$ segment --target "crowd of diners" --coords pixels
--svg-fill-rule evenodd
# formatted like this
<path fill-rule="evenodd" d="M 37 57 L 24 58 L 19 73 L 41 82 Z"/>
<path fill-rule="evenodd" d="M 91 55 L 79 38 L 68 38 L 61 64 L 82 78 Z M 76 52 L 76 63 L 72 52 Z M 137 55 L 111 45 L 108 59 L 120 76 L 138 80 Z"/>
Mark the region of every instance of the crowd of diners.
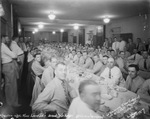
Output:
<path fill-rule="evenodd" d="M 95 119 L 100 114 L 96 111 L 99 109 L 100 101 L 100 94 L 99 85 L 95 81 L 91 80 L 85 80 L 80 82 L 79 87 L 79 97 L 76 91 L 70 86 L 66 79 L 67 67 L 68 63 L 71 62 L 80 67 L 84 69 L 84 71 L 95 74 L 102 80 L 107 79 L 114 84 L 124 87 L 132 92 L 137 93 L 144 102 L 150 103 L 150 43 L 145 45 L 140 38 L 137 38 L 135 44 L 129 37 L 128 42 L 121 39 L 122 38 L 118 39 L 115 37 L 111 39 L 106 38 L 104 43 L 102 47 L 98 46 L 96 47 L 90 44 L 83 46 L 81 44 L 69 43 L 45 43 L 41 42 L 35 47 L 32 42 L 27 40 L 22 37 L 15 37 L 9 38 L 6 34 L 1 37 L 2 41 L 1 46 L 2 72 L 2 87 L 5 93 L 6 104 L 10 106 L 21 106 L 18 102 L 18 89 L 20 89 L 22 80 L 26 80 L 26 84 L 27 88 L 26 92 L 31 99 L 30 105 L 34 114 L 44 113 L 45 114 L 56 114 L 65 115 L 65 114 L 72 115 L 67 117 L 63 116 L 60 118 L 76 119 L 74 118 L 84 119 L 82 118 Z M 27 79 L 22 79 L 22 70 L 26 65 L 28 66 Z"/>

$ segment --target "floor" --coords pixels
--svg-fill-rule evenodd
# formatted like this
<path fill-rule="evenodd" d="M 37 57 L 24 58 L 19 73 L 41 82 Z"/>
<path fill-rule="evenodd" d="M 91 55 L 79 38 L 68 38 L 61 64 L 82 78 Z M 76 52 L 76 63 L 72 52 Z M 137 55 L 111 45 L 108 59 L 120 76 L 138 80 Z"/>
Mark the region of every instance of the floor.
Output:
<path fill-rule="evenodd" d="M 27 82 L 26 84 L 27 76 L 27 69 L 28 69 L 26 64 L 28 63 L 25 63 L 23 71 L 21 87 L 22 88 L 18 90 L 19 96 L 19 103 L 22 105 L 19 107 L 11 107 L 6 105 L 4 101 L 3 102 L 4 104 L 1 108 L 0 106 L 0 119 L 1 119 L 1 117 L 3 117 L 2 119 L 22 119 L 26 118 L 27 119 L 31 119 L 31 107 L 29 106 L 31 98 L 30 100 L 30 98 L 27 94 L 27 84 L 26 86 Z M 25 60 L 27 61 L 26 58 Z"/>

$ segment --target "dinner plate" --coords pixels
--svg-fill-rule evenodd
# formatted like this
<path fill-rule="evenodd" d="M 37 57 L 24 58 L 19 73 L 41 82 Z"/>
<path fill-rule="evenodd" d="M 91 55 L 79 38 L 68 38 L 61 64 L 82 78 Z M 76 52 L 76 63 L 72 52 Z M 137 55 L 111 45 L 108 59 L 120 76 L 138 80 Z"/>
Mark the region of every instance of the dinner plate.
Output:
<path fill-rule="evenodd" d="M 116 89 L 117 91 L 122 92 L 126 92 L 128 90 L 126 88 L 117 86 Z"/>
<path fill-rule="evenodd" d="M 106 104 L 105 103 L 105 101 L 101 100 L 100 105 Z"/>
<path fill-rule="evenodd" d="M 111 95 L 105 94 L 101 94 L 101 97 L 104 99 L 111 100 L 113 97 Z"/>

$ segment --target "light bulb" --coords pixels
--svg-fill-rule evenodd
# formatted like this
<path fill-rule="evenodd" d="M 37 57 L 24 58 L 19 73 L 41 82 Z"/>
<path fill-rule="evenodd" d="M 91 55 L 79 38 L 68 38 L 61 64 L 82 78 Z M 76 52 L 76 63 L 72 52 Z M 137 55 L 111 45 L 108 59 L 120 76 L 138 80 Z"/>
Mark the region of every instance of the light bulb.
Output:
<path fill-rule="evenodd" d="M 103 19 L 104 23 L 109 23 L 110 21 L 110 19 L 109 18 L 105 18 Z"/>
<path fill-rule="evenodd" d="M 54 13 L 52 12 L 50 12 L 50 14 L 48 16 L 50 20 L 54 20 L 56 17 Z"/>
<path fill-rule="evenodd" d="M 64 29 L 60 29 L 60 32 L 64 32 Z"/>
<path fill-rule="evenodd" d="M 51 33 L 56 34 L 56 32 L 54 31 Z"/>
<path fill-rule="evenodd" d="M 45 26 L 42 24 L 38 25 L 39 28 L 41 29 Z"/>

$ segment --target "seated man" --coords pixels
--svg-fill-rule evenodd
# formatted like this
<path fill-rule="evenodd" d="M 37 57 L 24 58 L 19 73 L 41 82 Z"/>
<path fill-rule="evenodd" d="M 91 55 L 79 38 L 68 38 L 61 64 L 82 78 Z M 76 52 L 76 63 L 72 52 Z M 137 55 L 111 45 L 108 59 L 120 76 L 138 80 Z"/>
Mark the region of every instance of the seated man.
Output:
<path fill-rule="evenodd" d="M 92 80 L 85 80 L 81 82 L 79 86 L 79 94 L 80 96 L 74 99 L 69 108 L 68 115 L 67 119 L 102 119 L 102 116 L 98 115 L 97 112 L 99 110 L 100 106 L 100 89 L 98 84 Z"/>
<path fill-rule="evenodd" d="M 42 93 L 40 94 L 35 102 L 32 107 L 33 111 L 43 112 L 48 113 L 56 112 L 60 114 L 61 115 L 66 114 L 70 105 L 72 99 L 77 96 L 76 92 L 72 89 L 66 81 L 65 79 L 66 79 L 67 68 L 65 64 L 63 63 L 58 63 L 56 64 L 55 73 L 55 77 L 52 81 L 48 83 Z"/>
<path fill-rule="evenodd" d="M 138 91 L 137 93 L 140 95 L 141 100 L 146 101 L 144 102 L 150 103 L 150 79 L 146 80 Z"/>
<path fill-rule="evenodd" d="M 99 77 L 101 74 L 107 66 L 109 56 L 105 55 L 104 55 L 102 59 L 102 64 L 103 64 L 101 69 L 99 73 Z"/>
<path fill-rule="evenodd" d="M 74 61 L 76 58 L 76 51 L 73 49 L 71 53 L 69 55 L 69 59 L 70 61 Z"/>
<path fill-rule="evenodd" d="M 52 80 L 53 80 L 54 76 L 55 66 L 57 64 L 57 60 L 56 57 L 52 57 L 47 56 L 46 55 L 44 59 L 48 61 L 45 62 L 45 65 L 47 65 L 47 67 L 44 71 L 42 75 L 41 84 L 42 84 L 42 88 L 44 89 L 48 83 Z"/>
<path fill-rule="evenodd" d="M 124 78 L 126 79 L 126 78 L 128 74 L 127 67 L 126 68 L 127 64 L 126 66 L 125 52 L 121 51 L 119 54 L 119 56 L 116 60 L 116 62 L 122 73 Z"/>
<path fill-rule="evenodd" d="M 115 62 L 113 58 L 109 58 L 108 61 L 107 66 L 104 70 L 100 76 L 103 80 L 104 78 L 106 82 L 110 84 L 114 84 L 117 85 L 125 87 L 123 86 L 125 86 L 125 82 L 122 76 L 121 70 L 116 66 L 115 67 Z"/>
<path fill-rule="evenodd" d="M 89 70 L 88 71 L 97 75 L 99 75 L 101 69 L 103 65 L 99 58 L 99 55 L 94 55 L 94 57 L 93 58 L 95 63 L 93 69 Z"/>
<path fill-rule="evenodd" d="M 142 57 L 138 52 L 137 49 L 134 49 L 133 53 L 134 51 L 134 54 L 128 57 L 128 59 L 130 62 L 130 63 L 134 64 L 138 64 L 140 60 Z"/>
<path fill-rule="evenodd" d="M 82 67 L 86 69 L 92 69 L 94 64 L 92 59 L 89 57 L 87 52 L 83 52 L 83 57 L 85 61 L 84 65 Z"/>
<path fill-rule="evenodd" d="M 45 70 L 45 68 L 41 66 L 40 61 L 41 63 L 41 53 L 36 53 L 34 56 L 34 60 L 32 65 L 31 68 L 36 76 L 37 76 L 41 79 L 43 71 Z"/>
<path fill-rule="evenodd" d="M 82 56 L 82 52 L 80 51 L 78 51 L 76 56 L 78 57 L 74 60 L 74 63 L 78 65 L 80 63 L 80 59 Z"/>
<path fill-rule="evenodd" d="M 145 79 L 149 79 L 150 77 L 150 58 L 148 58 L 148 51 L 143 51 L 142 54 L 143 58 L 138 62 L 139 70 L 139 76 L 140 76 Z"/>
<path fill-rule="evenodd" d="M 127 76 L 126 83 L 126 88 L 131 91 L 135 93 L 137 93 L 138 89 L 140 89 L 140 88 L 145 80 L 141 77 L 138 75 L 139 68 L 136 64 L 132 64 L 128 66 L 128 71 L 129 75 Z"/>

